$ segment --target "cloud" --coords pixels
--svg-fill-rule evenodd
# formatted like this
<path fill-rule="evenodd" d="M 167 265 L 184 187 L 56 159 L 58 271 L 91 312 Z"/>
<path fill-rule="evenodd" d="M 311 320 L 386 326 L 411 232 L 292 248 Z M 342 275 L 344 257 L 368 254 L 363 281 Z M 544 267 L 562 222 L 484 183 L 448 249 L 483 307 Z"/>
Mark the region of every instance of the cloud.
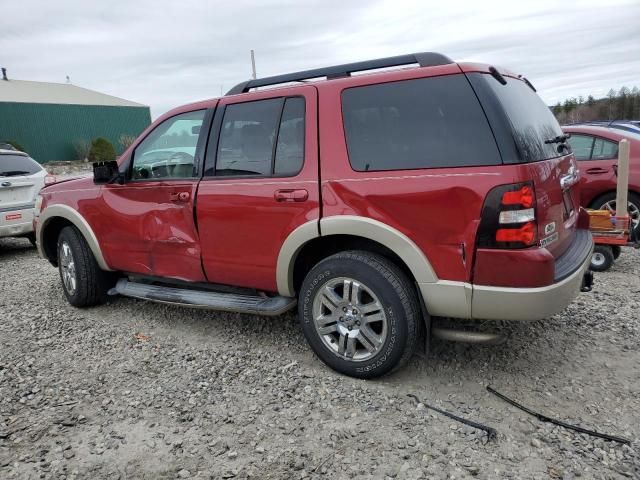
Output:
<path fill-rule="evenodd" d="M 536 2 L 382 1 L 293 0 L 216 2 L 192 1 L 170 2 L 155 0 L 88 2 L 81 0 L 63 0 L 56 2 L 25 0 L 3 4 L 3 18 L 12 20 L 0 30 L 0 61 L 13 78 L 63 82 L 67 74 L 78 85 L 150 105 L 154 116 L 183 103 L 217 96 L 250 76 L 249 49 L 256 49 L 258 75 L 264 76 L 345 62 L 419 51 L 439 51 L 457 60 L 471 60 L 501 65 L 529 77 L 549 105 L 570 96 L 594 94 L 603 97 L 610 88 L 640 84 L 640 42 L 638 38 L 639 2 L 632 0 L 557 2 L 542 0 Z"/>

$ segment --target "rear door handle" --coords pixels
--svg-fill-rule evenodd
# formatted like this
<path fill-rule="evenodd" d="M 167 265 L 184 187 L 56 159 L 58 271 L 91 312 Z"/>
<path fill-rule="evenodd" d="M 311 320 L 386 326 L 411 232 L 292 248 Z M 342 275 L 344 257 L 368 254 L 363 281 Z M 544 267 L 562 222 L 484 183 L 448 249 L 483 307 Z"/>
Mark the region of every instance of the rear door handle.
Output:
<path fill-rule="evenodd" d="M 170 193 L 170 201 L 178 203 L 179 202 L 185 202 L 189 201 L 190 197 L 190 193 L 186 191 L 182 191 L 184 192 L 174 192 Z"/>
<path fill-rule="evenodd" d="M 274 194 L 274 199 L 279 202 L 305 202 L 308 198 L 308 191 L 304 189 L 293 189 L 287 190 L 283 189 L 281 190 L 276 190 Z"/>
<path fill-rule="evenodd" d="M 595 168 L 591 168 L 586 170 L 587 173 L 590 174 L 605 174 L 609 172 L 609 170 L 604 168 L 597 167 Z"/>

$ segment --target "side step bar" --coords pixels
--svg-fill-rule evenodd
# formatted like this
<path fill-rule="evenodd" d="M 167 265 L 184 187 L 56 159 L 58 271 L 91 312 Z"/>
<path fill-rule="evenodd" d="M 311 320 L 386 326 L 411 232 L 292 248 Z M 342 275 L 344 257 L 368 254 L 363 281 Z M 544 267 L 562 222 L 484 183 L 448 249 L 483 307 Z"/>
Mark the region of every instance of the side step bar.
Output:
<path fill-rule="evenodd" d="M 296 304 L 296 299 L 282 296 L 266 297 L 186 289 L 133 282 L 125 278 L 118 280 L 116 286 L 109 291 L 109 295 L 120 295 L 163 303 L 199 308 L 268 316 L 277 316 L 293 308 Z"/>

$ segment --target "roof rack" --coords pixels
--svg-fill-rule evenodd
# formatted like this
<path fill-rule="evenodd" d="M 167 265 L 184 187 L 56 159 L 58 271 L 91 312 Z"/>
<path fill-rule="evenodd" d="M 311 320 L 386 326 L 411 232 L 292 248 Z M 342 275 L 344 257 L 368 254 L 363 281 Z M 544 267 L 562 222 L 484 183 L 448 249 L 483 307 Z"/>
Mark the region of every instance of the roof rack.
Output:
<path fill-rule="evenodd" d="M 444 65 L 454 63 L 452 59 L 439 53 L 427 52 L 417 53 L 383 58 L 340 65 L 303 71 L 280 75 L 245 81 L 238 84 L 228 91 L 226 95 L 231 95 L 245 93 L 254 88 L 293 82 L 297 82 L 310 79 L 326 77 L 328 79 L 340 78 L 349 76 L 354 72 L 386 68 L 414 64 L 418 64 L 422 67 Z"/>

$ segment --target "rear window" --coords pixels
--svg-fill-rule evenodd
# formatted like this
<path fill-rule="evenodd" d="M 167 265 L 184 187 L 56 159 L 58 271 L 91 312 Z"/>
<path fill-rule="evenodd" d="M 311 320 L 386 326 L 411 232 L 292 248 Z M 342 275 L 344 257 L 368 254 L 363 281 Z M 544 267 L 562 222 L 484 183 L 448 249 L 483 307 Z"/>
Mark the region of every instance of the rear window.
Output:
<path fill-rule="evenodd" d="M 43 169 L 39 164 L 29 157 L 20 155 L 4 155 L 4 154 L 0 156 L 0 176 L 5 177 L 9 176 L 30 175 L 37 173 Z"/>
<path fill-rule="evenodd" d="M 359 171 L 394 170 L 491 165 L 501 164 L 501 157 L 486 118 L 478 101 L 466 78 L 462 75 L 450 75 L 366 86 L 346 89 L 342 95 L 343 118 L 350 163 L 353 169 Z"/>
<path fill-rule="evenodd" d="M 518 154 L 520 162 L 533 162 L 557 157 L 562 155 L 557 151 L 558 144 L 553 143 L 545 144 L 545 140 L 550 140 L 563 134 L 562 130 L 551 111 L 536 93 L 523 81 L 509 77 L 505 77 L 507 82 L 504 86 L 489 74 L 474 73 L 469 75 L 469 78 L 480 97 L 483 104 L 488 111 L 494 130 L 501 127 L 491 119 L 491 106 L 484 103 L 497 101 L 506 116 Z M 490 91 L 493 95 L 493 99 L 485 98 L 486 90 Z M 505 157 L 505 163 L 514 163 L 511 159 Z"/>

